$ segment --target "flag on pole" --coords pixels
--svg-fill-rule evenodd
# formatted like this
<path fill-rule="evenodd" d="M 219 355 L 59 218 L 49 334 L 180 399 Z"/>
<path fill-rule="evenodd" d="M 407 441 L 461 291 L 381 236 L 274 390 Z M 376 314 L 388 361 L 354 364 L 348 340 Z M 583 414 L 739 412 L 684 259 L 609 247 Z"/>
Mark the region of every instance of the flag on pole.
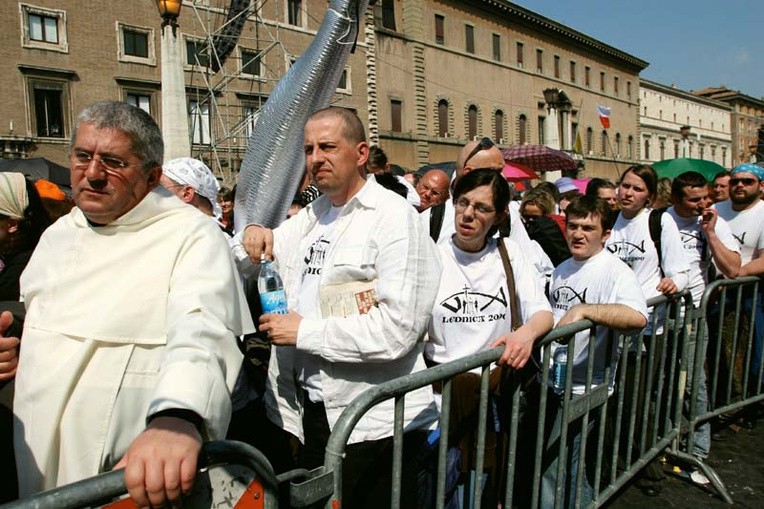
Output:
<path fill-rule="evenodd" d="M 573 152 L 579 154 L 579 155 L 583 155 L 583 148 L 582 143 L 581 134 L 579 130 L 577 130 L 576 133 L 576 139 L 574 145 Z"/>
<path fill-rule="evenodd" d="M 607 130 L 610 126 L 610 118 L 611 108 L 601 105 L 597 105 L 597 109 L 598 113 L 602 126 Z"/>

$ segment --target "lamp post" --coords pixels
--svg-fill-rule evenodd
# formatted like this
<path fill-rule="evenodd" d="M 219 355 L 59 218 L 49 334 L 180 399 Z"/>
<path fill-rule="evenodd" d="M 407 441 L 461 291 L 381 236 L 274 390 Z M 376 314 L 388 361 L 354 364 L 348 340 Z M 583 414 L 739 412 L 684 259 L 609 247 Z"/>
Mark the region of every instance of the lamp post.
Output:
<path fill-rule="evenodd" d="M 161 27 L 161 66 L 162 88 L 161 92 L 162 106 L 162 133 L 165 145 L 164 158 L 165 162 L 180 157 L 187 157 L 191 155 L 185 88 L 182 53 L 182 44 L 177 35 L 177 21 L 182 5 L 182 0 L 157 0 L 157 6 L 163 21 Z M 164 30 L 169 25 L 172 30 Z"/>
<path fill-rule="evenodd" d="M 688 139 L 690 134 L 691 128 L 689 125 L 683 125 L 680 129 L 680 134 L 682 138 L 682 158 L 686 158 L 690 156 L 689 152 L 689 141 Z"/>

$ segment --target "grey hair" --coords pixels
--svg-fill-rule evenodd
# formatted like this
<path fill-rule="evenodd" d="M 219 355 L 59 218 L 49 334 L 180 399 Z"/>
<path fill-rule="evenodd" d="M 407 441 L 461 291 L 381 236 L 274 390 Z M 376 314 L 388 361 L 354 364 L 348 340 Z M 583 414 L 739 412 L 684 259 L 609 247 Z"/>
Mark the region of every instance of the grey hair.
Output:
<path fill-rule="evenodd" d="M 91 124 L 97 129 L 113 129 L 124 133 L 131 141 L 131 150 L 141 160 L 144 172 L 148 172 L 151 168 L 162 165 L 164 153 L 164 145 L 160 129 L 152 117 L 143 110 L 123 102 L 113 101 L 101 101 L 93 104 L 84 109 L 77 117 L 69 145 L 70 150 L 73 149 L 77 135 L 78 126 L 86 123 Z"/>

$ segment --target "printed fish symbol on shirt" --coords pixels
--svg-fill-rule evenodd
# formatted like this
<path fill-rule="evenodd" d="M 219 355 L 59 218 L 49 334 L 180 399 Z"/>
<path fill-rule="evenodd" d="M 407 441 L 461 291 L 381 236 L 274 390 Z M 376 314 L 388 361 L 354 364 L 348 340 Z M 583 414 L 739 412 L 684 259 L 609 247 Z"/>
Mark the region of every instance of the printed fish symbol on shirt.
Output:
<path fill-rule="evenodd" d="M 492 303 L 496 302 L 506 308 L 507 304 L 507 299 L 503 287 L 500 287 L 498 292 L 494 295 L 478 292 L 465 291 L 463 290 L 453 294 L 440 302 L 440 305 L 454 313 L 462 311 L 469 312 L 467 304 L 469 300 L 476 299 L 477 305 L 477 310 L 482 312 L 488 308 Z"/>
<path fill-rule="evenodd" d="M 744 245 L 745 243 L 745 239 L 747 232 L 743 232 L 741 236 L 739 236 L 733 233 L 733 237 L 737 240 L 740 245 Z"/>
<path fill-rule="evenodd" d="M 586 303 L 586 294 L 589 289 L 585 289 L 580 293 L 570 286 L 561 286 L 554 289 L 551 294 L 555 304 L 569 307 L 579 303 Z"/>
<path fill-rule="evenodd" d="M 642 254 L 646 253 L 645 252 L 645 242 L 644 240 L 637 244 L 632 243 L 625 240 L 622 240 L 615 243 L 611 244 L 607 246 L 608 251 L 619 256 L 626 255 L 632 255 L 637 251 Z"/>

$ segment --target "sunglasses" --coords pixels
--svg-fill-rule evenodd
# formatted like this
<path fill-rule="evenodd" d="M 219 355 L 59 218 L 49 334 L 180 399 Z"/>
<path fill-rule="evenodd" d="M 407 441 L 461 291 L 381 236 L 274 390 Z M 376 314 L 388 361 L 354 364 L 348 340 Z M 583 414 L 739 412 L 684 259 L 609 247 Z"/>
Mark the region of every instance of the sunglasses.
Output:
<path fill-rule="evenodd" d="M 734 186 L 740 183 L 741 183 L 745 186 L 751 186 L 758 182 L 757 181 L 757 180 L 753 178 L 730 178 L 729 183 L 730 186 Z"/>
<path fill-rule="evenodd" d="M 472 150 L 464 161 L 464 165 L 466 166 L 467 162 L 479 152 L 483 150 L 487 150 L 494 146 L 493 141 L 489 138 L 484 136 L 479 142 L 477 146 Z"/>

